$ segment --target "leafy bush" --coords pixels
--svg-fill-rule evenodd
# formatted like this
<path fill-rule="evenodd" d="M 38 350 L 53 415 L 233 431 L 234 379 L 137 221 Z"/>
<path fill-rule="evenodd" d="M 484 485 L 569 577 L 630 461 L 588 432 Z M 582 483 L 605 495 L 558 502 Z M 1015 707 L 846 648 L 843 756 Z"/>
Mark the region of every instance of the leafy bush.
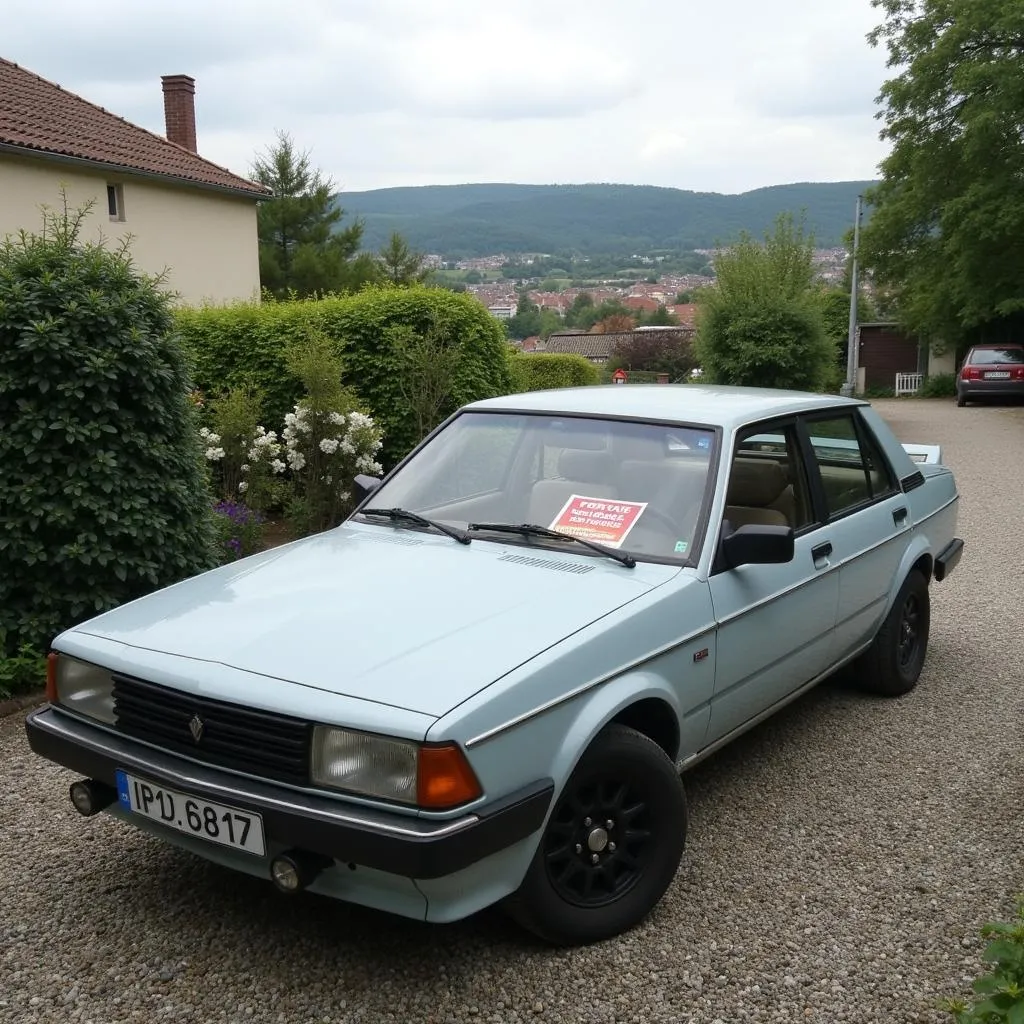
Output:
<path fill-rule="evenodd" d="M 923 380 L 917 393 L 918 397 L 927 398 L 947 398 L 956 396 L 956 375 L 951 373 L 928 375 Z"/>
<path fill-rule="evenodd" d="M 302 534 L 317 532 L 335 525 L 355 506 L 351 489 L 353 477 L 360 473 L 379 475 L 383 467 L 375 460 L 382 445 L 381 432 L 371 417 L 357 407 L 352 392 L 340 386 L 340 360 L 332 353 L 329 339 L 313 337 L 305 346 L 292 350 L 289 357 L 290 369 L 305 383 L 306 395 L 286 417 L 282 434 L 296 492 L 288 510 L 293 529 Z"/>
<path fill-rule="evenodd" d="M 23 644 L 6 657 L 3 652 L 8 649 L 5 630 L 0 629 L 0 700 L 40 690 L 44 687 L 46 679 L 46 659 L 40 652 L 27 644 Z"/>
<path fill-rule="evenodd" d="M 77 241 L 86 210 L 45 217 L 42 233 L 0 243 L 0 461 L 4 478 L 0 498 L 0 625 L 6 634 L 4 655 L 28 646 L 44 651 L 54 634 L 92 615 L 215 565 L 208 490 L 197 435 L 184 353 L 175 335 L 167 297 L 156 282 L 136 272 L 127 253 Z"/>
<path fill-rule="evenodd" d="M 274 478 L 285 471 L 285 462 L 280 458 L 282 446 L 275 431 L 268 431 L 260 423 L 260 403 L 258 395 L 252 388 L 231 388 L 222 398 L 211 403 L 212 411 L 210 415 L 214 429 L 202 427 L 200 431 L 206 458 L 211 465 L 214 490 L 227 501 L 234 501 L 244 495 L 245 504 L 253 509 L 264 511 L 281 500 L 285 487 Z"/>
<path fill-rule="evenodd" d="M 616 344 L 606 365 L 612 370 L 621 368 L 630 371 L 630 378 L 635 372 L 668 373 L 670 382 L 684 382 L 688 380 L 691 372 L 698 365 L 693 340 L 682 332 L 661 331 L 640 331 Z"/>
<path fill-rule="evenodd" d="M 329 339 L 335 353 L 343 357 L 344 382 L 352 388 L 384 431 L 383 463 L 391 466 L 417 442 L 419 433 L 418 413 L 402 398 L 410 373 L 415 371 L 409 356 L 409 335 L 442 338 L 458 352 L 446 398 L 437 415 L 442 417 L 466 402 L 509 392 L 510 380 L 503 326 L 474 297 L 437 288 L 372 287 L 350 296 L 303 301 L 275 302 L 184 310 L 177 314 L 178 324 L 195 359 L 197 384 L 212 397 L 234 386 L 253 384 L 262 392 L 264 422 L 280 423 L 302 395 L 302 384 L 288 366 L 286 351 L 317 333 Z"/>
<path fill-rule="evenodd" d="M 946 1007 L 958 1024 L 1021 1024 L 1024 1020 L 1024 896 L 1017 899 L 1016 922 L 1012 924 L 995 922 L 983 926 L 982 936 L 995 938 L 987 945 L 982 958 L 991 965 L 988 972 L 975 980 L 972 987 L 981 998 L 969 1005 L 962 1000 L 949 1000 Z"/>
<path fill-rule="evenodd" d="M 762 244 L 743 234 L 739 242 L 716 257 L 716 283 L 700 291 L 700 309 L 696 340 L 697 354 L 707 382 L 816 391 L 828 389 L 834 381 L 838 353 L 835 343 L 826 335 L 822 307 L 815 282 L 812 240 L 784 214 Z"/>
<path fill-rule="evenodd" d="M 593 385 L 600 383 L 601 373 L 599 368 L 580 355 L 567 353 L 522 353 L 512 349 L 508 357 L 511 380 L 510 393 Z"/>
<path fill-rule="evenodd" d="M 262 513 L 242 503 L 224 499 L 214 505 L 212 511 L 217 540 L 217 549 L 221 562 L 230 562 L 258 552 L 262 547 L 265 518 Z"/>
<path fill-rule="evenodd" d="M 820 326 L 820 314 L 814 307 L 780 299 L 758 306 L 708 304 L 697 341 L 702 364 L 707 382 L 811 391 L 823 391 L 835 381 L 835 355 Z"/>

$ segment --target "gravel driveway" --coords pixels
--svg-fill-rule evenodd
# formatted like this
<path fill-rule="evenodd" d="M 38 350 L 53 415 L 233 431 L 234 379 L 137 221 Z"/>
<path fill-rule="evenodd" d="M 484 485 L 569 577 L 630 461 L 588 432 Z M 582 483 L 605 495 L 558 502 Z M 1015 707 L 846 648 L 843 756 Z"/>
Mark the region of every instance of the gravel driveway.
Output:
<path fill-rule="evenodd" d="M 1024 488 L 1024 408 L 954 408 L 953 402 L 877 402 L 903 441 L 940 441 L 959 479 L 965 556 L 952 579 L 935 587 L 929 663 L 917 691 L 897 702 L 866 698 L 829 682 L 688 775 L 692 836 L 677 880 L 652 918 L 635 932 L 595 948 L 553 952 L 530 941 L 495 911 L 452 926 L 428 926 L 312 897 L 288 899 L 269 886 L 206 864 L 105 818 L 83 821 L 65 798 L 70 775 L 28 754 L 20 714 L 0 722 L 0 772 L 7 789 L 0 801 L 0 1022 L 341 1021 L 818 1022 L 948 1022 L 935 1006 L 942 996 L 963 991 L 979 966 L 979 928 L 989 917 L 1009 914 L 1014 892 L 1024 888 L 1024 644 L 1020 514 Z"/>

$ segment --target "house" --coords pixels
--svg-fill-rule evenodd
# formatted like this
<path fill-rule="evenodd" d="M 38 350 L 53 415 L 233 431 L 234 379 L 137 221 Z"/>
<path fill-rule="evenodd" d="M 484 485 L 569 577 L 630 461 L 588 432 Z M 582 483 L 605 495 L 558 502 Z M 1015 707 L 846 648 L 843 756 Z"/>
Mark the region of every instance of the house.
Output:
<path fill-rule="evenodd" d="M 661 304 L 657 299 L 644 296 L 631 295 L 622 300 L 623 306 L 630 310 L 643 313 L 652 313 L 658 310 Z"/>
<path fill-rule="evenodd" d="M 858 394 L 877 389 L 891 390 L 895 388 L 896 374 L 914 374 L 931 375 L 957 373 L 956 353 L 951 347 L 939 353 L 927 340 L 904 334 L 895 321 L 859 323 L 857 329 L 857 365 L 856 390 Z"/>
<path fill-rule="evenodd" d="M 83 238 L 117 243 L 129 236 L 132 256 L 139 269 L 152 274 L 167 272 L 166 286 L 186 304 L 258 299 L 260 290 L 256 206 L 272 192 L 201 157 L 197 150 L 193 79 L 186 75 L 162 76 L 166 138 L 141 128 L 10 61 L 0 59 L 0 238 L 23 231 L 36 232 L 42 227 L 41 207 L 59 208 L 62 187 L 73 210 L 91 201 L 93 205 L 85 223 Z"/>
<path fill-rule="evenodd" d="M 606 334 L 564 331 L 552 333 L 545 343 L 537 344 L 536 352 L 561 353 L 572 353 L 581 355 L 593 363 L 603 365 L 610 357 L 613 350 L 618 342 L 632 337 L 631 332 Z"/>
<path fill-rule="evenodd" d="M 674 304 L 666 307 L 667 312 L 676 318 L 681 326 L 693 327 L 696 323 L 697 307 L 696 303 L 688 303 L 684 304 Z"/>

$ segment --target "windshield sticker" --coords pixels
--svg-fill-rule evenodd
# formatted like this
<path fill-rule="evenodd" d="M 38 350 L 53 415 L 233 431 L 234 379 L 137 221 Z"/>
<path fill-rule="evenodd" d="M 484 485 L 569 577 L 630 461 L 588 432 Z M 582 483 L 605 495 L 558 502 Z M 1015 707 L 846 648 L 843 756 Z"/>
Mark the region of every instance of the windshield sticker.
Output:
<path fill-rule="evenodd" d="M 684 540 L 678 540 L 675 545 L 675 553 L 685 553 L 688 549 L 688 542 Z"/>
<path fill-rule="evenodd" d="M 614 501 L 573 494 L 550 525 L 550 529 L 615 548 L 620 547 L 646 508 L 647 502 Z"/>

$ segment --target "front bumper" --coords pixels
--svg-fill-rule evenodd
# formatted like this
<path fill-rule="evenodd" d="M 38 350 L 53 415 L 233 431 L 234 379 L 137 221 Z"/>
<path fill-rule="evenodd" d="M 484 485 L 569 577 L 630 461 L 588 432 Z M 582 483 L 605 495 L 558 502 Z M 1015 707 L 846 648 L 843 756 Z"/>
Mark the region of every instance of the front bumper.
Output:
<path fill-rule="evenodd" d="M 140 774 L 175 790 L 261 814 L 267 839 L 338 860 L 414 879 L 439 878 L 454 873 L 529 836 L 542 825 L 553 794 L 553 781 L 545 779 L 455 819 L 430 820 L 342 803 L 334 799 L 236 775 L 197 764 L 92 726 L 50 705 L 32 712 L 25 721 L 30 748 L 37 754 L 88 777 L 114 786 L 116 769 Z"/>

